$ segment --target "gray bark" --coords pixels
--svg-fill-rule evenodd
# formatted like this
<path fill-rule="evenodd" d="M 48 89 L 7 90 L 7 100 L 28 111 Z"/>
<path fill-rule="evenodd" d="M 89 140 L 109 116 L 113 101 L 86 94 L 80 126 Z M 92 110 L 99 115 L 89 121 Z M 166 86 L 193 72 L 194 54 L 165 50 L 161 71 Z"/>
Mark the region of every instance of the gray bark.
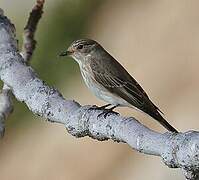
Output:
<path fill-rule="evenodd" d="M 25 27 L 24 30 L 23 37 L 22 50 L 20 53 L 23 58 L 23 61 L 28 64 L 30 61 L 33 53 L 36 46 L 36 41 L 34 38 L 35 33 L 37 28 L 38 23 L 42 15 L 43 11 L 44 0 L 37 0 L 37 1 L 30 14 Z M 8 87 L 5 83 L 0 94 L 0 135 L 1 139 L 4 135 L 5 131 L 5 122 L 6 120 L 13 111 L 14 108 L 12 100 L 12 93 L 10 87 Z M 3 17 L 3 11 L 4 10 L 0 9 L 0 13 Z M 14 29 L 14 26 L 11 27 Z"/>

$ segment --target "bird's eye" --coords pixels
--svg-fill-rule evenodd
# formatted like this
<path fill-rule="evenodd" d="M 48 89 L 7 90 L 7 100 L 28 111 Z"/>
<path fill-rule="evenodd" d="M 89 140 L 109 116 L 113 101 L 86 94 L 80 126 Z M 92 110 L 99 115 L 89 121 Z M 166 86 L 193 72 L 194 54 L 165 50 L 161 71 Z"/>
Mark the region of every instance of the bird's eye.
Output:
<path fill-rule="evenodd" d="M 77 46 L 77 49 L 82 49 L 83 47 L 83 45 L 81 44 Z"/>

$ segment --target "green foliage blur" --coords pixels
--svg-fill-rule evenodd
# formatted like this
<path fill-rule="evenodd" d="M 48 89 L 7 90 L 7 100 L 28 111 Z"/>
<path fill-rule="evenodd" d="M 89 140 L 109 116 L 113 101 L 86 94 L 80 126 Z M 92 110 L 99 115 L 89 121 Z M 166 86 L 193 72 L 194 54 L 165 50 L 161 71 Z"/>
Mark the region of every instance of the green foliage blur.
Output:
<path fill-rule="evenodd" d="M 63 59 L 58 56 L 61 51 L 65 50 L 72 41 L 81 38 L 86 37 L 87 31 L 89 27 L 89 22 L 96 11 L 104 1 L 100 0 L 83 0 L 85 1 L 79 0 L 69 1 L 62 1 L 62 3 L 53 3 L 56 5 L 51 8 L 51 12 L 48 12 L 48 9 L 44 7 L 44 12 L 40 21 L 38 27 L 35 38 L 37 41 L 36 49 L 34 53 L 31 61 L 31 65 L 36 71 L 41 79 L 42 79 L 49 85 L 58 88 L 62 83 L 66 83 L 71 80 L 71 78 L 75 76 L 78 68 L 77 64 L 73 61 L 66 58 Z M 24 104 L 14 100 L 14 111 L 7 122 L 7 127 L 13 127 L 13 125 L 23 125 L 30 122 L 28 117 L 33 116 L 35 117 L 31 119 L 35 119 L 39 118 L 32 114 Z M 18 32 L 16 26 L 17 36 L 19 40 L 19 48 L 21 45 L 22 39 L 22 35 Z M 28 17 L 29 13 L 27 11 L 27 17 L 25 17 L 26 21 L 19 23 L 24 23 L 24 27 Z"/>

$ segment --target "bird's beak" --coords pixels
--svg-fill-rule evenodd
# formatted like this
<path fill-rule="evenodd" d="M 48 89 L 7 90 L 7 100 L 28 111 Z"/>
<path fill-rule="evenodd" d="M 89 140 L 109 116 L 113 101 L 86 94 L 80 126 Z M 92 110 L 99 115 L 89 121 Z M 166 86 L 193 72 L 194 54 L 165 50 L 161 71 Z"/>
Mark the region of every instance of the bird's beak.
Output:
<path fill-rule="evenodd" d="M 67 51 L 62 52 L 58 55 L 61 56 L 68 56 L 72 53 L 71 52 L 67 50 Z"/>

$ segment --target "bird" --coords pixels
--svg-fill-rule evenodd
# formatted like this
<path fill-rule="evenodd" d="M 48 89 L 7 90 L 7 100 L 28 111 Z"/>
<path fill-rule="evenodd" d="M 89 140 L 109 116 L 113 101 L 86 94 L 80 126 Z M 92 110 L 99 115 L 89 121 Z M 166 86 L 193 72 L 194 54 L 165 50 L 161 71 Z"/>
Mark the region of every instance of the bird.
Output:
<path fill-rule="evenodd" d="M 106 115 L 111 112 L 113 112 L 113 109 L 119 106 L 134 108 L 134 109 L 139 110 L 147 114 L 156 120 L 170 132 L 178 133 L 178 131 L 166 121 L 160 109 L 152 102 L 147 94 L 144 90 L 138 83 L 127 71 L 121 64 L 100 45 L 97 41 L 90 39 L 79 39 L 72 42 L 70 46 L 64 51 L 59 54 L 61 56 L 69 56 L 73 58 L 79 65 L 81 74 L 85 83 L 94 95 L 109 104 L 96 108 L 106 110 Z M 114 106 L 108 109 L 106 108 L 110 106 Z"/>

